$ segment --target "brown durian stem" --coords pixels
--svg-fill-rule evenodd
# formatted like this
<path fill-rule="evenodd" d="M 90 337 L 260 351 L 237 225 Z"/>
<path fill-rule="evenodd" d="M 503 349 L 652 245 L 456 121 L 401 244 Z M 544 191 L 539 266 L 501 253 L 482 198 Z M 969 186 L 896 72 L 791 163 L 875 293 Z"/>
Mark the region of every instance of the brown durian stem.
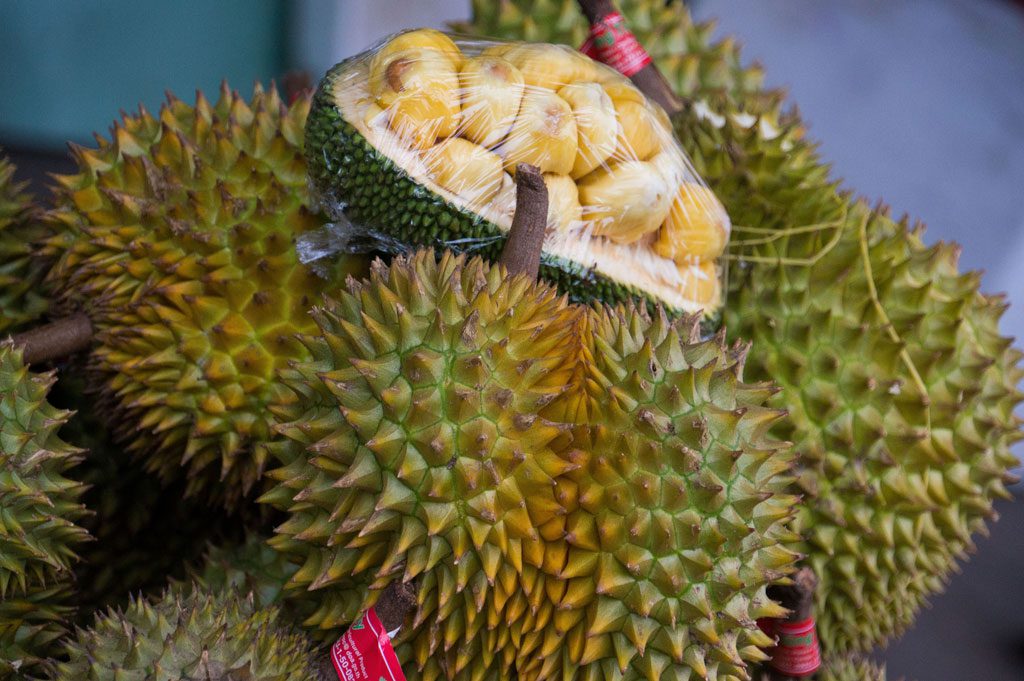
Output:
<path fill-rule="evenodd" d="M 814 615 L 814 595 L 817 584 L 817 578 L 813 570 L 808 567 L 802 567 L 794 574 L 790 585 L 781 585 L 770 587 L 769 595 L 790 611 L 785 621 L 792 622 L 800 622 Z M 770 681 L 797 681 L 801 678 L 809 677 L 791 677 L 771 668 L 769 663 L 766 678 Z"/>
<path fill-rule="evenodd" d="M 630 77 L 633 83 L 650 99 L 658 104 L 670 115 L 680 112 L 684 107 L 683 101 L 678 97 L 656 65 L 652 61 Z M 593 25 L 617 10 L 612 0 L 578 0 L 581 9 L 591 25 Z"/>
<path fill-rule="evenodd" d="M 71 316 L 54 321 L 14 336 L 12 340 L 14 346 L 23 349 L 23 361 L 29 365 L 41 363 L 70 356 L 89 347 L 94 336 L 94 329 L 88 316 L 84 313 L 77 313 Z"/>
<path fill-rule="evenodd" d="M 391 583 L 384 589 L 373 608 L 385 630 L 389 632 L 400 628 L 406 623 L 417 607 L 417 591 L 414 583 L 396 581 Z M 332 662 L 329 648 L 316 664 L 318 681 L 337 681 L 338 675 Z"/>
<path fill-rule="evenodd" d="M 538 277 L 542 248 L 545 236 L 548 208 L 548 196 L 543 177 L 538 168 L 525 164 L 518 164 L 516 168 L 516 207 L 507 241 L 500 257 L 500 263 L 506 267 L 511 275 L 524 274 L 534 279 Z"/>

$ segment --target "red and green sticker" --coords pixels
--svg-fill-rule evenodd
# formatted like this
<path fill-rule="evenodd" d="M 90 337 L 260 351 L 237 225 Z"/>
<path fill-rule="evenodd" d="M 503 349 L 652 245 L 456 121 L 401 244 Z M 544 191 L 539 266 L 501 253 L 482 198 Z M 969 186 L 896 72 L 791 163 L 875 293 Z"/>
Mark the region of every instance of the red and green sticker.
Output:
<path fill-rule="evenodd" d="M 349 629 L 331 648 L 331 659 L 340 681 L 405 681 L 398 659 L 391 644 L 390 638 L 372 607 L 351 625 Z"/>
<path fill-rule="evenodd" d="M 625 25 L 625 18 L 619 12 L 612 12 L 593 24 L 588 38 L 580 48 L 581 52 L 594 59 L 610 66 L 629 78 L 651 63 L 652 59 Z"/>

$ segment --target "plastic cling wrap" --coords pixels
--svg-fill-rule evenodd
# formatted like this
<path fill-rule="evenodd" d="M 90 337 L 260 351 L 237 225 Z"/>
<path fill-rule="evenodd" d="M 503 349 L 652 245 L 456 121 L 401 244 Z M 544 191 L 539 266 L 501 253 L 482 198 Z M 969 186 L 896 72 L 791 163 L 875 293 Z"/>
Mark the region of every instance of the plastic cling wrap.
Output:
<path fill-rule="evenodd" d="M 321 82 L 307 126 L 306 149 L 314 188 L 335 214 L 348 220 L 337 239 L 388 246 L 433 246 L 498 254 L 516 208 L 514 174 L 519 162 L 533 165 L 543 172 L 550 200 L 541 276 L 554 281 L 576 299 L 615 302 L 635 295 L 675 312 L 717 313 L 724 289 L 721 262 L 731 227 L 722 205 L 698 175 L 673 136 L 667 116 L 619 73 L 570 48 L 555 45 L 462 40 L 428 28 L 397 34 L 368 51 L 334 67 Z"/>

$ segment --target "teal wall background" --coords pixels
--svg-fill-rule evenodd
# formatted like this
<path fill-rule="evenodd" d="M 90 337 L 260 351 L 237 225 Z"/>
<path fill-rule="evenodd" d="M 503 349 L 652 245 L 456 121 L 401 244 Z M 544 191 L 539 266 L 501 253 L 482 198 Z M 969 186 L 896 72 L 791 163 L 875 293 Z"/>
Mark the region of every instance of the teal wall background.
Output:
<path fill-rule="evenodd" d="M 11 145 L 61 149 L 67 141 L 91 142 L 93 130 L 104 134 L 121 109 L 132 110 L 141 102 L 155 113 L 168 90 L 191 102 L 197 87 L 214 96 L 223 78 L 242 93 L 251 89 L 254 82 L 279 78 L 285 70 L 287 0 L 1 0 L 0 5 L 0 139 Z"/>

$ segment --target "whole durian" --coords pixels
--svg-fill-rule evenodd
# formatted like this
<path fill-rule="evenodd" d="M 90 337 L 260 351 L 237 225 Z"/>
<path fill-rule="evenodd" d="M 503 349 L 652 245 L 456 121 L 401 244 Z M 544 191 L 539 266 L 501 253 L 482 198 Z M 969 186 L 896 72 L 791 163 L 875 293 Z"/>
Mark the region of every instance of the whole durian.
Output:
<path fill-rule="evenodd" d="M 4 157 L 0 155 L 0 333 L 6 334 L 12 330 L 41 316 L 48 309 L 48 301 L 43 293 L 40 285 L 45 275 L 46 266 L 43 260 L 33 257 L 33 248 L 36 242 L 44 238 L 47 230 L 40 220 L 39 211 L 32 205 L 31 198 L 25 191 L 26 183 L 14 182 L 15 167 Z"/>
<path fill-rule="evenodd" d="M 43 671 L 46 667 L 44 659 L 53 652 L 53 642 L 64 632 L 63 622 L 70 613 L 71 569 L 80 545 L 90 538 L 79 524 L 85 512 L 80 501 L 84 486 L 65 475 L 81 459 L 82 451 L 69 446 L 58 438 L 57 431 L 70 415 L 47 404 L 46 394 L 56 378 L 51 374 L 31 374 L 21 361 L 21 353 L 6 343 L 0 346 L 0 679 Z"/>
<path fill-rule="evenodd" d="M 727 350 L 720 339 L 700 341 L 695 317 L 673 322 L 631 308 L 601 309 L 570 305 L 552 288 L 463 257 L 422 252 L 374 269 L 370 277 L 313 312 L 322 334 L 303 338 L 314 360 L 297 364 L 282 375 L 295 397 L 275 409 L 284 441 L 274 450 L 285 466 L 269 474 L 278 484 L 262 498 L 290 514 L 270 544 L 301 562 L 289 588 L 313 591 L 323 606 L 306 623 L 328 629 L 345 625 L 375 593 L 393 580 L 417 580 L 420 604 L 412 626 L 401 634 L 397 652 L 417 678 L 529 679 L 682 678 L 693 671 L 707 679 L 747 678 L 746 662 L 766 659 L 758 647 L 770 644 L 753 620 L 784 612 L 765 595 L 765 586 L 785 575 L 796 556 L 782 545 L 793 538 L 785 526 L 796 498 L 786 494 L 791 457 L 764 434 L 781 413 L 763 406 L 773 391 L 769 385 L 741 382 L 743 348 Z"/>
<path fill-rule="evenodd" d="M 808 499 L 794 524 L 805 540 L 801 550 L 822 581 L 817 592 L 819 633 L 827 650 L 866 650 L 904 631 L 930 595 L 939 591 L 972 545 L 971 536 L 994 518 L 993 499 L 1007 496 L 1008 470 L 1016 463 L 1008 447 L 1020 437 L 1020 423 L 1012 413 L 1022 397 L 1017 387 L 1024 373 L 1019 365 L 1020 354 L 997 330 L 1005 302 L 980 293 L 978 274 L 958 272 L 956 245 L 925 246 L 921 227 L 913 228 L 842 194 L 795 121 L 763 121 L 691 111 L 676 118 L 677 131 L 697 167 L 735 218 L 737 239 L 730 245 L 741 266 L 734 268 L 726 321 L 731 331 L 755 343 L 748 363 L 753 376 L 775 380 L 784 388 L 775 401 L 792 415 L 776 432 L 797 446 L 799 491 Z"/>
<path fill-rule="evenodd" d="M 113 125 L 110 141 L 100 138 L 98 149 L 72 148 L 80 172 L 57 178 L 51 221 L 57 233 L 48 243 L 47 252 L 58 259 L 48 278 L 64 305 L 85 310 L 97 332 L 90 360 L 95 383 L 110 400 L 109 419 L 130 451 L 144 456 L 147 468 L 168 480 L 187 472 L 187 493 L 236 504 L 259 480 L 266 461 L 264 443 L 269 435 L 268 409 L 283 393 L 273 377 L 288 361 L 306 356 L 294 336 L 313 327 L 306 312 L 318 297 L 364 267 L 361 257 L 339 257 L 323 277 L 300 264 L 293 242 L 298 235 L 322 226 L 307 190 L 302 141 L 309 100 L 305 97 L 286 107 L 274 89 L 257 88 L 249 102 L 225 86 L 214 105 L 199 93 L 194 107 L 171 96 L 156 118 L 143 109 Z"/>
<path fill-rule="evenodd" d="M 129 678 L 144 681 L 171 679 L 305 681 L 319 679 L 316 654 L 307 638 L 280 623 L 276 608 L 258 608 L 252 596 L 230 591 L 214 594 L 197 588 L 188 590 L 170 589 L 160 598 L 153 601 L 135 600 L 123 610 L 112 610 L 99 616 L 89 629 L 81 629 L 67 645 L 66 660 L 58 663 L 51 678 L 55 681 L 100 681 Z"/>

